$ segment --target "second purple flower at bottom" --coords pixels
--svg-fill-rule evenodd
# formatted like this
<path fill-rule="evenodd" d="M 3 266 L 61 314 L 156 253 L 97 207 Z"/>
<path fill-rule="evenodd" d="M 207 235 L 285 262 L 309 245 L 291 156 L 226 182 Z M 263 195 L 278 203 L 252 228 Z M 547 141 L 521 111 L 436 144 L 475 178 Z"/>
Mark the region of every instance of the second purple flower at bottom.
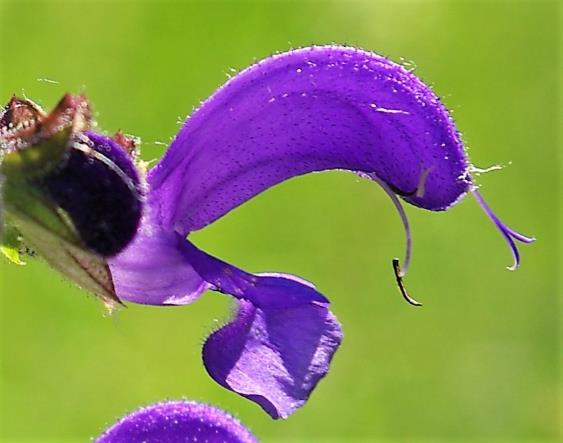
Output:
<path fill-rule="evenodd" d="M 96 439 L 96 443 L 186 443 L 190 442 L 211 443 L 258 443 L 256 437 L 244 426 L 240 422 L 221 410 L 209 405 L 188 401 L 168 401 L 141 408 L 125 416 L 105 431 L 101 436 Z"/>

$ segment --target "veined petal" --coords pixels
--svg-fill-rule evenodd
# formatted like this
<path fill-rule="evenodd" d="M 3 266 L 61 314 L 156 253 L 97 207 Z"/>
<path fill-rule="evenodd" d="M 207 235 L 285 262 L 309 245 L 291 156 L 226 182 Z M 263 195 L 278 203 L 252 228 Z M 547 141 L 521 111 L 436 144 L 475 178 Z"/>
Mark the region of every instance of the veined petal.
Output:
<path fill-rule="evenodd" d="M 186 255 L 187 241 L 180 235 L 172 231 L 163 229 L 153 216 L 152 204 L 146 204 L 145 215 L 142 220 L 140 229 L 132 242 L 122 253 L 108 261 L 111 272 L 116 293 L 120 299 L 141 304 L 158 305 L 181 305 L 190 303 L 196 300 L 209 286 L 192 267 Z"/>
<path fill-rule="evenodd" d="M 257 439 L 240 422 L 221 410 L 205 404 L 187 401 L 169 401 L 142 408 L 124 417 L 106 431 L 97 439 L 95 443 L 141 443 L 145 442 L 158 443 L 198 442 L 214 443 L 257 443 Z"/>
<path fill-rule="evenodd" d="M 283 309 L 273 308 L 259 308 L 246 300 L 240 300 L 234 320 L 212 334 L 207 340 L 203 349 L 203 358 L 205 366 L 211 377 L 223 386 L 257 403 L 273 418 L 286 418 L 303 405 L 319 381 L 328 373 L 330 363 L 342 340 L 341 326 L 335 317 L 325 305 L 313 303 Z"/>
<path fill-rule="evenodd" d="M 148 175 L 153 194 L 158 196 L 162 218 L 167 224 L 184 233 L 202 228 L 260 192 L 289 178 L 314 171 L 343 169 L 375 175 L 411 203 L 432 210 L 445 209 L 466 193 L 470 183 L 467 174 L 468 165 L 461 140 L 448 112 L 428 86 L 405 68 L 379 55 L 349 47 L 326 46 L 301 49 L 273 56 L 246 69 L 230 80 L 206 101 L 185 123 L 162 160 Z"/>

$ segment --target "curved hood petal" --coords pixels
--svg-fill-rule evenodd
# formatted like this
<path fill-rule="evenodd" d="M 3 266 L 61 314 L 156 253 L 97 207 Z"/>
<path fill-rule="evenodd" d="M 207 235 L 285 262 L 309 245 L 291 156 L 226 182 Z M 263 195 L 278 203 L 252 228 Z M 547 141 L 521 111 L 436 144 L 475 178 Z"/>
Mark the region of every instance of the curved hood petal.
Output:
<path fill-rule="evenodd" d="M 429 87 L 405 68 L 379 55 L 349 47 L 325 46 L 301 49 L 270 57 L 241 72 L 214 93 L 185 123 L 162 160 L 151 171 L 148 178 L 152 191 L 161 202 L 160 211 L 164 221 L 182 233 L 200 229 L 264 190 L 289 178 L 315 171 L 342 169 L 374 174 L 413 204 L 431 210 L 445 209 L 458 200 L 468 190 L 467 163 L 462 143 L 449 113 Z M 417 192 L 422 180 L 425 192 Z"/>

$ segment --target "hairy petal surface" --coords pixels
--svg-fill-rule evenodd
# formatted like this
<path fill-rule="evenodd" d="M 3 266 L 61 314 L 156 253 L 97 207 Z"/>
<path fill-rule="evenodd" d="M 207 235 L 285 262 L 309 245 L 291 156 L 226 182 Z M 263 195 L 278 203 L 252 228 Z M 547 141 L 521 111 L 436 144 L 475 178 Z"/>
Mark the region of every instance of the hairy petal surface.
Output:
<path fill-rule="evenodd" d="M 234 320 L 211 335 L 204 344 L 203 357 L 205 366 L 212 378 L 225 387 L 257 403 L 273 418 L 286 418 L 305 403 L 318 382 L 328 373 L 330 363 L 336 350 L 341 345 L 342 335 L 340 324 L 326 306 L 315 303 L 306 304 L 283 309 L 275 308 L 259 308 L 247 301 L 240 299 Z"/>
<path fill-rule="evenodd" d="M 425 175 L 424 192 L 406 197 L 407 202 L 432 210 L 446 209 L 468 191 L 467 162 L 461 141 L 449 114 L 429 87 L 405 68 L 379 55 L 349 47 L 326 46 L 300 49 L 271 57 L 244 70 L 219 89 L 187 120 L 162 160 L 150 172 L 148 180 L 160 203 L 159 210 L 164 222 L 182 233 L 200 229 L 262 191 L 289 178 L 314 171 L 343 169 L 376 175 L 393 189 L 405 194 L 415 193 Z"/>
<path fill-rule="evenodd" d="M 169 401 L 142 408 L 126 416 L 111 427 L 95 441 L 99 443 L 142 443 L 146 442 L 155 443 L 202 442 L 213 443 L 257 443 L 257 439 L 238 421 L 223 411 L 211 406 L 188 401 Z"/>

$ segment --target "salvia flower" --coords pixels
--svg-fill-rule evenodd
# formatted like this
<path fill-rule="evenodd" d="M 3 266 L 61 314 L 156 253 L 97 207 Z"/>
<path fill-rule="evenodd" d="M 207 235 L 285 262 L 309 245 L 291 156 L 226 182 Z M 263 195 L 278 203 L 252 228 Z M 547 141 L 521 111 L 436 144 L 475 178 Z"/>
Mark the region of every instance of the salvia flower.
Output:
<path fill-rule="evenodd" d="M 212 406 L 189 401 L 169 401 L 151 405 L 140 409 L 124 417 L 105 431 L 101 436 L 96 439 L 96 443 L 180 443 L 184 442 L 217 443 L 258 443 L 256 437 L 244 426 L 237 420 L 223 411 Z"/>
<path fill-rule="evenodd" d="M 381 185 L 397 207 L 406 231 L 406 253 L 402 268 L 397 258 L 392 262 L 399 287 L 407 301 L 417 304 L 407 293 L 402 282 L 411 257 L 411 233 L 400 199 L 426 210 L 445 211 L 469 192 L 473 194 L 511 247 L 515 268 L 520 261 L 515 241 L 533 241 L 505 226 L 485 203 L 472 180 L 470 165 L 457 130 L 449 114 L 432 90 L 407 69 L 379 55 L 349 47 L 324 46 L 299 49 L 267 58 L 234 76 L 197 109 L 181 128 L 163 158 L 146 175 L 146 191 L 141 222 L 134 239 L 120 253 L 107 259 L 116 299 L 152 305 L 181 305 L 193 302 L 207 289 L 232 296 L 238 304 L 234 319 L 210 335 L 203 346 L 203 362 L 210 375 L 223 386 L 255 402 L 274 418 L 286 417 L 303 405 L 320 379 L 326 375 L 332 358 L 342 340 L 341 326 L 329 309 L 329 301 L 310 283 L 292 275 L 276 273 L 251 274 L 210 255 L 196 247 L 188 238 L 191 232 L 199 230 L 266 189 L 292 177 L 323 170 L 349 170 Z"/>

